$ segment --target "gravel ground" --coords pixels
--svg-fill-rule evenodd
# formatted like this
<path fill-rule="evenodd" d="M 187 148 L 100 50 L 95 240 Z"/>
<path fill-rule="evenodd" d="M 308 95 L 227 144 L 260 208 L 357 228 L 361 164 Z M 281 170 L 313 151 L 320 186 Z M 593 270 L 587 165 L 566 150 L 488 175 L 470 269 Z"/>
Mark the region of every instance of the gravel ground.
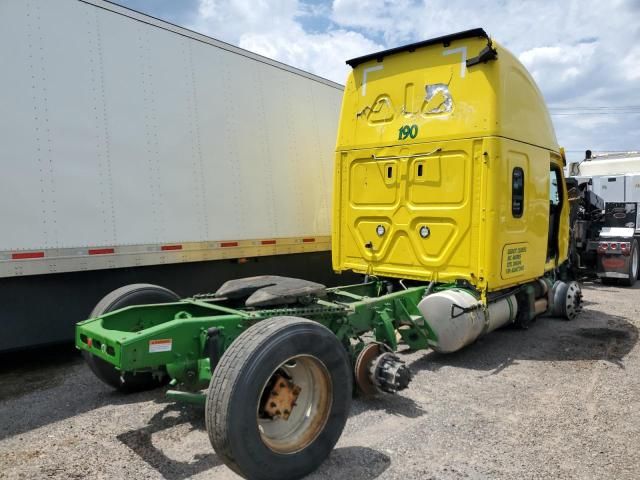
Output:
<path fill-rule="evenodd" d="M 433 353 L 409 353 L 403 355 L 415 376 L 410 388 L 399 395 L 355 401 L 344 434 L 332 455 L 310 479 L 476 479 L 591 478 L 640 479 L 640 348 L 637 344 L 640 325 L 640 284 L 633 289 L 586 285 L 584 314 L 574 322 L 540 318 L 527 331 L 508 329 L 495 332 L 460 352 L 444 356 Z M 192 478 L 224 480 L 238 478 L 219 461 L 207 440 L 202 409 L 167 402 L 160 391 L 125 396 L 112 391 L 93 376 L 75 353 L 41 350 L 36 360 L 25 360 L 24 355 L 3 358 L 0 374 L 0 479 L 147 478 L 177 480 Z"/>

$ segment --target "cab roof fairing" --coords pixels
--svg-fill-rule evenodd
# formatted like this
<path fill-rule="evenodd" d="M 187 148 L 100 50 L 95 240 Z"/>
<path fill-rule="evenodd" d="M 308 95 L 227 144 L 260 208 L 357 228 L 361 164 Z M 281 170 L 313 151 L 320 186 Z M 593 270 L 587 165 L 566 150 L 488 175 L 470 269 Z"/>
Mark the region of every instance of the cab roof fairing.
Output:
<path fill-rule="evenodd" d="M 475 28 L 468 30 L 459 32 L 405 45 L 358 57 L 346 61 L 346 64 L 354 68 L 361 64 L 375 59 L 380 63 L 385 56 L 407 51 L 412 52 L 419 48 L 439 44 L 443 44 L 446 48 L 452 42 L 456 40 L 471 38 L 485 38 L 491 45 L 491 40 L 489 36 L 483 28 Z"/>

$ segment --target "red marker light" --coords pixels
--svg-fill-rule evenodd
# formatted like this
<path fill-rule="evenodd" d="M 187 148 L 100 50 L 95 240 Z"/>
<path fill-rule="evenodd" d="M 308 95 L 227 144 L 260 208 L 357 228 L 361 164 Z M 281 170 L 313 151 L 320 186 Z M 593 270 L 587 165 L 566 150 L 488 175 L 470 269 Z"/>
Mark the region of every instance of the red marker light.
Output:
<path fill-rule="evenodd" d="M 89 249 L 88 251 L 88 255 L 107 255 L 116 253 L 114 248 L 98 248 L 96 249 Z"/>
<path fill-rule="evenodd" d="M 178 244 L 179 245 L 165 245 L 161 246 L 161 251 L 169 251 L 182 250 L 183 246 Z"/>

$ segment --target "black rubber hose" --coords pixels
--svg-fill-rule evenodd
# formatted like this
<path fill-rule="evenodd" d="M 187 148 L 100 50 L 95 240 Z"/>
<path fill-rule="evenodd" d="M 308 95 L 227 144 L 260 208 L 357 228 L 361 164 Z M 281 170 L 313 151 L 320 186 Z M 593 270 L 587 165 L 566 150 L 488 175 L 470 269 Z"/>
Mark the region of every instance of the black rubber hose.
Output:
<path fill-rule="evenodd" d="M 219 345 L 218 338 L 219 340 L 220 329 L 216 327 L 212 327 L 207 330 L 207 348 L 208 354 L 210 361 L 210 368 L 212 373 L 220 359 L 219 349 Z"/>

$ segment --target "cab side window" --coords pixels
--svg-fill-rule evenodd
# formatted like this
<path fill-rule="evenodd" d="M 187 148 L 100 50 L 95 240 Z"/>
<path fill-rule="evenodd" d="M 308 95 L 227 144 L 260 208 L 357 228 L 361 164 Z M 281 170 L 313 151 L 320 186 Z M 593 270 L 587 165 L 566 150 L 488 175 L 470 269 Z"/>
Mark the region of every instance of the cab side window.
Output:
<path fill-rule="evenodd" d="M 549 184 L 549 223 L 548 238 L 547 261 L 557 257 L 559 250 L 559 229 L 563 198 L 562 197 L 563 193 L 561 184 L 562 176 L 557 166 L 552 164 L 550 169 Z"/>
<path fill-rule="evenodd" d="M 512 172 L 512 215 L 514 218 L 518 218 L 522 217 L 524 209 L 524 173 L 523 169 L 519 167 L 515 167 Z"/>
<path fill-rule="evenodd" d="M 560 203 L 560 194 L 558 186 L 558 174 L 553 168 L 550 172 L 550 203 L 555 206 L 558 206 Z"/>

